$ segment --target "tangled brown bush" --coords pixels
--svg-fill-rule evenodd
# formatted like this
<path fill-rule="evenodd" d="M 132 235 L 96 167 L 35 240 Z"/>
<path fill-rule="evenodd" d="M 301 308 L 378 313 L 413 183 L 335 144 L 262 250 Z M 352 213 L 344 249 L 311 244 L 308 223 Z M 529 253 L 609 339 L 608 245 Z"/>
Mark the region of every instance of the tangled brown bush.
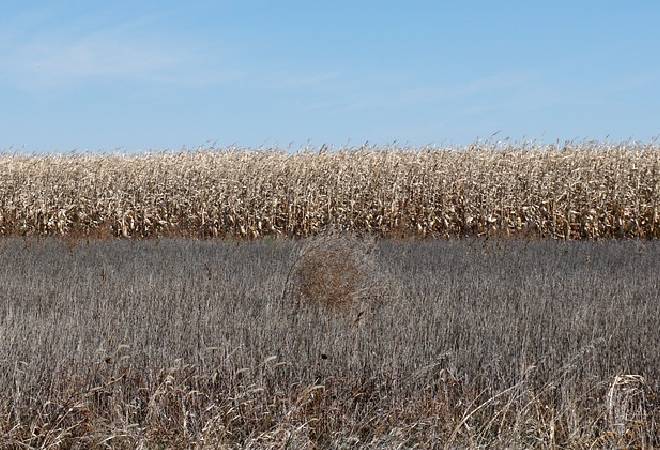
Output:
<path fill-rule="evenodd" d="M 317 305 L 338 312 L 350 311 L 356 314 L 356 319 L 360 319 L 381 302 L 385 301 L 392 291 L 394 285 L 392 276 L 387 276 L 386 270 L 376 263 L 374 241 L 334 231 L 329 231 L 302 244 L 291 271 L 285 290 L 293 299 L 296 306 L 309 305 Z"/>

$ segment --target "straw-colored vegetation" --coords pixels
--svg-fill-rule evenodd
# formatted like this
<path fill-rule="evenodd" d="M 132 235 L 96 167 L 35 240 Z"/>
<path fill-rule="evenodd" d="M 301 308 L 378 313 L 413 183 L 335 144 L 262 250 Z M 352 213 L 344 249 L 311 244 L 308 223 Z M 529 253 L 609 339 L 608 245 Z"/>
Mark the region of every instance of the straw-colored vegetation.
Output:
<path fill-rule="evenodd" d="M 379 240 L 372 248 L 324 237 L 314 242 L 285 240 L 239 243 L 215 240 L 77 241 L 75 248 L 55 239 L 0 239 L 0 318 L 0 449 L 372 449 L 660 449 L 660 334 L 657 319 L 660 315 L 660 241 L 565 242 L 506 240 Z M 369 289 L 379 274 L 396 273 L 396 282 L 385 292 Z M 348 262 L 348 276 L 334 259 L 340 257 Z M 365 287 L 376 299 L 364 297 Z"/>
<path fill-rule="evenodd" d="M 656 321 L 660 313 L 660 145 L 583 144 L 561 148 L 484 146 L 450 150 L 432 149 L 371 148 L 300 152 L 225 150 L 129 155 L 0 155 L 0 237 L 0 294 L 0 448 L 374 449 L 399 448 L 658 448 L 660 444 L 660 335 Z M 257 238 L 265 236 L 306 237 L 252 242 L 193 239 L 138 239 L 159 236 Z M 377 236 L 486 237 L 481 239 L 417 240 L 382 239 Z M 504 239 L 500 236 L 604 241 L 592 242 Z"/>
<path fill-rule="evenodd" d="M 611 237 L 660 238 L 660 150 L 655 145 L 616 145 L 585 143 L 566 147 L 514 147 L 474 146 L 463 150 L 372 148 L 290 153 L 274 151 L 210 150 L 176 154 L 27 156 L 6 154 L 0 157 L 0 235 L 148 236 L 163 235 L 238 237 L 253 238 L 268 235 L 307 236 L 331 226 L 338 229 L 373 232 L 386 235 L 430 235 L 442 237 L 495 234 L 580 239 Z"/>

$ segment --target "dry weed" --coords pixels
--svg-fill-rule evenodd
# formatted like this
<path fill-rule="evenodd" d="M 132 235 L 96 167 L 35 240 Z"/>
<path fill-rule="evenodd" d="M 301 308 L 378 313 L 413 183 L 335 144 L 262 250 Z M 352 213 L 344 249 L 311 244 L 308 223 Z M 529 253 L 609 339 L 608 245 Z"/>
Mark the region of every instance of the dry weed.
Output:
<path fill-rule="evenodd" d="M 307 239 L 301 246 L 290 272 L 284 292 L 296 308 L 303 306 L 316 305 L 327 311 L 338 314 L 344 314 L 361 324 L 381 304 L 393 296 L 396 291 L 395 278 L 383 266 L 378 264 L 375 255 L 375 240 L 330 230 L 314 238 Z"/>

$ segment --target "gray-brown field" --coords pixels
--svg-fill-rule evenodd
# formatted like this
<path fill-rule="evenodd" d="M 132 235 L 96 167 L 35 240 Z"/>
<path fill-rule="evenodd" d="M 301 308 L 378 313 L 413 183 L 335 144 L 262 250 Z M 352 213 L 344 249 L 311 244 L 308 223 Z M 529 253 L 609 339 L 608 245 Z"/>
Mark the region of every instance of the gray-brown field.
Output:
<path fill-rule="evenodd" d="M 0 448 L 374 448 L 655 448 L 660 446 L 660 244 L 656 241 L 555 242 L 526 240 L 379 241 L 333 236 L 314 240 L 265 240 L 248 243 L 186 240 L 100 241 L 8 238 L 0 241 Z"/>

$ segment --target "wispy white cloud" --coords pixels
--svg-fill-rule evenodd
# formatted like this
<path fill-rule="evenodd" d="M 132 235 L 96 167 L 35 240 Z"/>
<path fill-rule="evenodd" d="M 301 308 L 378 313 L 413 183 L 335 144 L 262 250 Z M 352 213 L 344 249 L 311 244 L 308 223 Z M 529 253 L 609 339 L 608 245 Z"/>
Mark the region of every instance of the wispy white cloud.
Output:
<path fill-rule="evenodd" d="M 104 77 L 138 77 L 157 74 L 177 67 L 183 62 L 178 55 L 141 43 L 110 36 L 87 36 L 76 40 L 60 42 L 33 42 L 16 48 L 13 59 L 15 70 L 42 79 L 49 79 L 54 82 L 81 78 Z"/>
<path fill-rule="evenodd" d="M 266 76 L 261 82 L 268 87 L 283 88 L 304 88 L 317 87 L 325 85 L 331 85 L 341 81 L 341 77 L 340 73 L 336 71 L 318 72 L 293 71 L 285 72 L 280 71 Z"/>
<path fill-rule="evenodd" d="M 20 23 L 22 27 L 15 26 L 0 33 L 0 69 L 4 78 L 23 88 L 34 88 L 70 85 L 91 80 L 141 80 L 187 84 L 207 84 L 221 82 L 238 76 L 238 71 L 227 68 L 219 71 L 217 67 L 222 56 L 217 49 L 202 48 L 190 42 L 171 39 L 166 36 L 146 33 L 139 27 L 145 20 L 120 23 L 92 31 L 55 29 L 37 30 L 35 24 Z"/>
<path fill-rule="evenodd" d="M 347 96 L 309 104 L 304 107 L 306 111 L 332 110 L 337 111 L 353 111 L 425 105 L 441 102 L 459 101 L 484 94 L 490 95 L 494 92 L 511 91 L 517 91 L 530 82 L 530 75 L 522 72 L 515 73 L 493 74 L 462 82 L 450 84 L 442 83 L 413 86 L 391 86 L 385 88 L 372 89 L 371 86 L 365 86 L 359 93 L 354 90 L 347 92 Z"/>

